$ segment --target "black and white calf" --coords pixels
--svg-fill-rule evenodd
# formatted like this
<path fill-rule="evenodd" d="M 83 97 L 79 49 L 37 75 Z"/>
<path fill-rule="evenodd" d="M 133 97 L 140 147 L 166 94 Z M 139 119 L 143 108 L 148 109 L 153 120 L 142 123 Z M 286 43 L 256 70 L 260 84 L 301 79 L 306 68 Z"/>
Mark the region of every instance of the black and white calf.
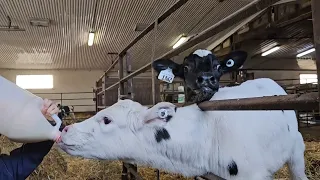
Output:
<path fill-rule="evenodd" d="M 295 111 L 291 110 L 280 111 L 202 111 L 195 105 L 177 108 L 172 103 L 162 102 L 150 108 L 130 100 L 121 100 L 113 105 L 99 112 L 94 116 L 82 122 L 66 127 L 63 131 L 59 145 L 63 150 L 72 155 L 95 159 L 112 160 L 121 160 L 140 165 L 145 165 L 175 173 L 180 173 L 186 176 L 195 176 L 210 173 L 229 180 L 273 180 L 272 175 L 286 163 L 288 163 L 293 180 L 308 180 L 305 174 L 304 153 L 305 148 L 302 136 L 299 131 Z M 256 79 L 247 81 L 238 86 L 221 88 L 211 99 L 215 100 L 232 99 L 281 95 L 287 94 L 277 83 L 270 79 Z"/>
<path fill-rule="evenodd" d="M 215 55 L 211 51 L 207 50 L 199 49 L 192 53 L 184 59 L 183 64 L 178 64 L 169 59 L 161 59 L 155 60 L 152 65 L 155 70 L 159 73 L 162 71 L 166 71 L 169 67 L 175 77 L 178 77 L 183 79 L 187 88 L 187 94 L 186 101 L 189 102 L 198 103 L 209 100 L 219 89 L 219 85 L 220 77 L 225 74 L 230 72 L 235 71 L 241 67 L 244 63 L 247 57 L 247 53 L 243 51 L 235 51 L 230 53 L 220 62 Z"/>
<path fill-rule="evenodd" d="M 62 119 L 69 116 L 73 119 L 71 120 L 77 120 L 75 119 L 74 110 L 74 106 L 63 106 L 60 104 L 57 105 L 60 111 L 59 111 L 58 115 L 60 119 Z"/>

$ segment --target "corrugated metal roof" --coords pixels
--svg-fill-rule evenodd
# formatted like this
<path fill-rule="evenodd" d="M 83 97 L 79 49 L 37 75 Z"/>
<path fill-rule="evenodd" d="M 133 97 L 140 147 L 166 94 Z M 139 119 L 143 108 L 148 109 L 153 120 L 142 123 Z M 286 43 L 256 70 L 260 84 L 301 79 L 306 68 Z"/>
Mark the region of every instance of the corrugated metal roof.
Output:
<path fill-rule="evenodd" d="M 312 21 L 308 20 L 305 20 L 298 22 L 286 27 L 278 29 L 276 30 L 278 31 L 274 39 L 270 38 L 269 40 L 255 41 L 255 43 L 251 41 L 247 43 L 253 44 L 255 48 L 252 50 L 252 54 L 255 54 L 259 56 L 261 55 L 259 54 L 268 50 L 277 45 L 279 45 L 280 49 L 268 55 L 268 57 L 273 58 L 296 58 L 297 54 L 314 47 L 313 40 L 313 30 Z M 315 58 L 315 53 L 311 53 L 308 55 L 304 56 L 304 58 Z"/>
<path fill-rule="evenodd" d="M 90 0 L 72 0 L 64 1 L 60 0 L 56 1 L 46 0 L 2 0 L 0 4 L 3 8 L 5 14 L 11 17 L 13 24 L 26 29 L 26 32 L 6 32 L 0 31 L 0 68 L 37 69 L 107 69 L 114 57 L 106 53 L 111 52 L 120 52 L 139 32 L 134 31 L 136 23 L 145 23 L 149 24 L 178 0 L 138 0 L 134 1 L 122 0 L 113 1 L 99 0 L 98 6 L 96 24 L 96 35 L 93 47 L 87 45 L 88 34 L 91 28 L 92 20 L 96 1 Z M 156 57 L 170 50 L 180 34 L 185 33 L 188 35 L 197 34 L 252 1 L 250 0 L 227 0 L 220 2 L 213 0 L 191 0 L 159 25 L 156 44 Z M 130 51 L 133 61 L 133 68 L 137 69 L 151 60 L 151 49 L 154 40 L 153 36 L 153 32 L 151 32 L 139 42 Z M 30 18 L 49 18 L 53 23 L 48 27 L 34 27 L 29 24 Z M 0 25 L 7 25 L 6 17 L 0 13 Z M 210 38 L 206 43 L 210 43 L 215 38 Z"/>

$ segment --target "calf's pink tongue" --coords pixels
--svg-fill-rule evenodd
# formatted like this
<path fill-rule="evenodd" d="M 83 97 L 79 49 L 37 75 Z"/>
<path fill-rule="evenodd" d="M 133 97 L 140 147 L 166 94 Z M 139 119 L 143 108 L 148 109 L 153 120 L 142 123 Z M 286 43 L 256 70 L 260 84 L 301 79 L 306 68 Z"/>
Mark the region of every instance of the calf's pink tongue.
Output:
<path fill-rule="evenodd" d="M 54 141 L 57 143 L 60 143 L 61 141 L 61 133 L 57 134 L 57 135 Z"/>
<path fill-rule="evenodd" d="M 57 143 L 60 143 L 62 140 L 61 136 L 60 136 L 57 141 Z"/>

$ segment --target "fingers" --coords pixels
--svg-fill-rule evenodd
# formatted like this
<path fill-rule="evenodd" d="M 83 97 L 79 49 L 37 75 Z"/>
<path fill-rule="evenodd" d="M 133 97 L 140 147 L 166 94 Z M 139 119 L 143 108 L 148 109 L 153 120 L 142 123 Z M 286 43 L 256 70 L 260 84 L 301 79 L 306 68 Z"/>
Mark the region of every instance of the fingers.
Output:
<path fill-rule="evenodd" d="M 41 110 L 42 114 L 46 114 L 46 112 L 51 104 L 50 105 L 50 101 L 48 99 L 44 99 L 44 101 L 42 105 Z"/>
<path fill-rule="evenodd" d="M 48 99 L 44 99 L 44 101 L 41 111 L 45 116 L 51 116 L 53 114 L 58 114 L 59 109 L 58 108 L 56 104 L 52 101 Z"/>
<path fill-rule="evenodd" d="M 52 116 L 50 115 L 57 114 L 58 114 L 58 108 L 56 104 L 51 104 L 51 105 L 46 112 L 46 114 Z"/>
<path fill-rule="evenodd" d="M 53 102 L 47 99 L 44 99 L 44 101 L 42 105 L 41 112 L 45 115 L 48 109 L 52 103 Z"/>

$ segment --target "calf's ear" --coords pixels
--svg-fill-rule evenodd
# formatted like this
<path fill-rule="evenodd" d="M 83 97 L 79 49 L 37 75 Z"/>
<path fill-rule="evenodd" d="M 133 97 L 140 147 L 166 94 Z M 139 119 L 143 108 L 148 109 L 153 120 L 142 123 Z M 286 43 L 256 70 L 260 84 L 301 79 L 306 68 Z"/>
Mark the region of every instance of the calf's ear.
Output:
<path fill-rule="evenodd" d="M 169 59 L 156 59 L 152 64 L 153 69 L 159 73 L 163 70 L 166 70 L 168 68 L 172 69 L 173 74 L 177 77 L 184 79 L 183 69 L 182 65 L 176 63 Z"/>
<path fill-rule="evenodd" d="M 175 105 L 171 103 L 167 102 L 161 102 L 148 109 L 144 115 L 143 119 L 143 123 L 146 125 L 159 126 L 163 125 L 171 120 L 177 109 Z"/>
<path fill-rule="evenodd" d="M 238 50 L 240 51 L 234 51 L 229 53 L 220 63 L 220 67 L 222 71 L 223 74 L 238 70 L 244 63 L 247 57 L 247 52 Z"/>

